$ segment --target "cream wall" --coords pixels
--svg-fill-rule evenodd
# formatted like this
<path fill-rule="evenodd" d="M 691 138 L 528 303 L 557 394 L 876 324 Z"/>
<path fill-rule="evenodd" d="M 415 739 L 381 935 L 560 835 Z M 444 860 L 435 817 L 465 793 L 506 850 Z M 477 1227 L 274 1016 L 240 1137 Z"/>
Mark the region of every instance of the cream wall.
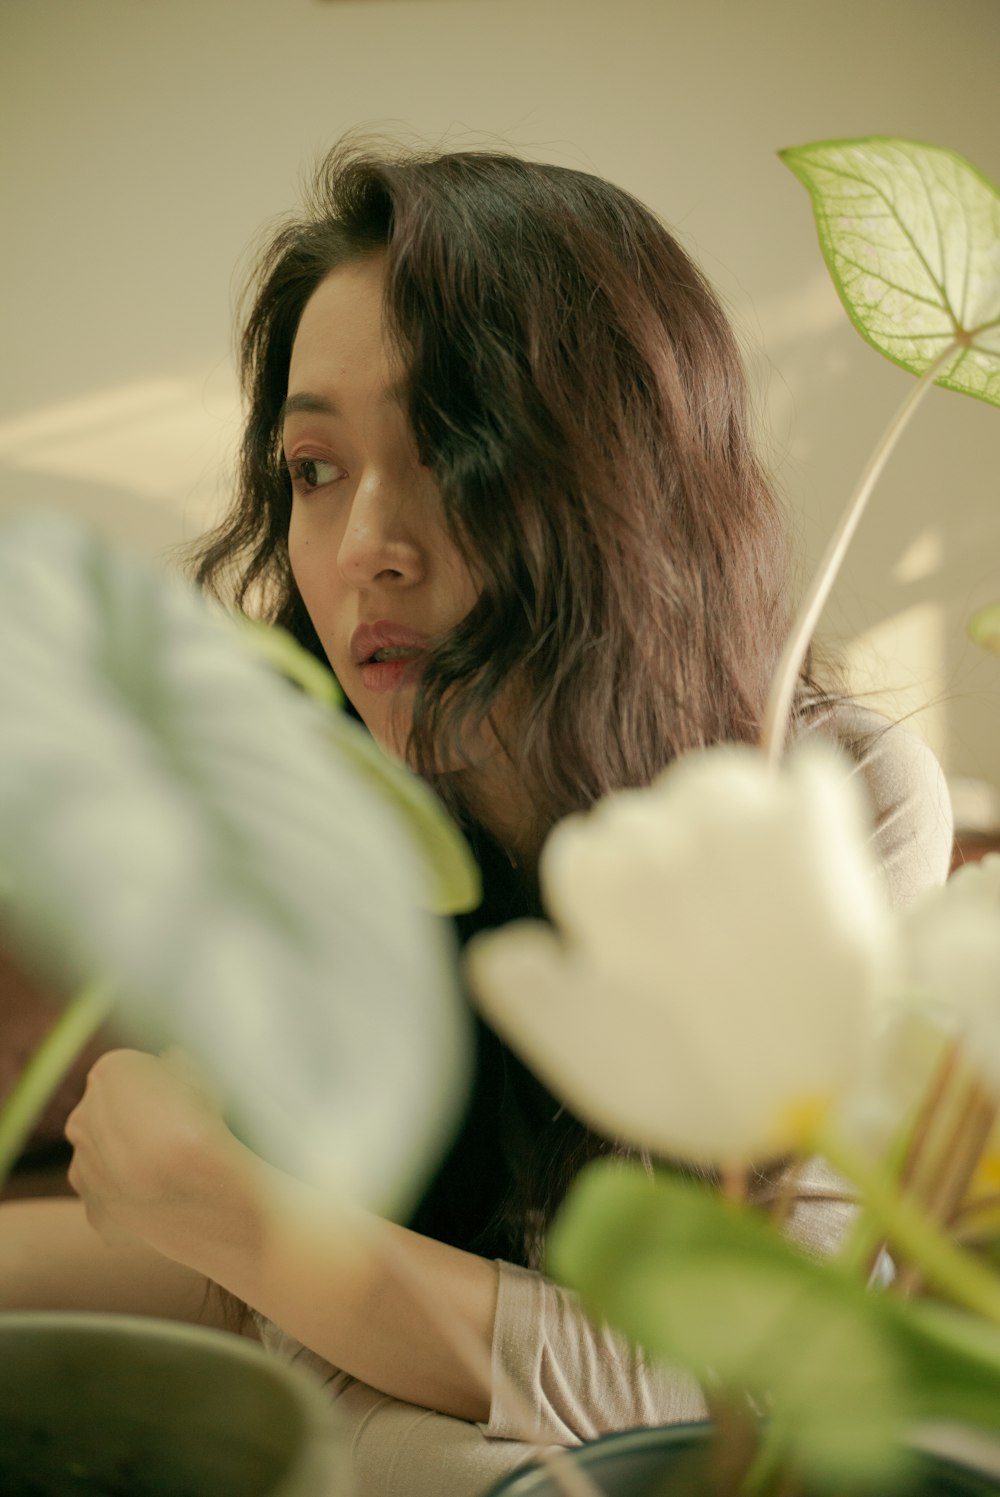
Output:
<path fill-rule="evenodd" d="M 852 331 L 823 270 L 805 192 L 774 156 L 778 147 L 828 137 L 890 132 L 952 147 L 1000 182 L 1000 0 L 411 0 L 3 0 L 0 4 L 0 138 L 4 143 L 4 362 L 0 377 L 0 503 L 61 503 L 156 553 L 198 530 L 218 506 L 236 425 L 229 328 L 240 268 L 261 225 L 292 205 L 313 160 L 346 129 L 361 125 L 422 142 L 497 144 L 608 176 L 642 196 L 672 224 L 721 291 L 741 327 L 771 433 L 769 452 L 801 538 L 803 566 L 816 557 L 871 444 L 909 388 L 909 377 L 882 360 Z M 826 637 L 847 651 L 860 685 L 892 685 L 894 711 L 910 711 L 952 772 L 1000 782 L 1000 663 L 963 642 L 969 610 L 1000 595 L 1000 411 L 936 390 L 890 466 L 823 626 Z"/>

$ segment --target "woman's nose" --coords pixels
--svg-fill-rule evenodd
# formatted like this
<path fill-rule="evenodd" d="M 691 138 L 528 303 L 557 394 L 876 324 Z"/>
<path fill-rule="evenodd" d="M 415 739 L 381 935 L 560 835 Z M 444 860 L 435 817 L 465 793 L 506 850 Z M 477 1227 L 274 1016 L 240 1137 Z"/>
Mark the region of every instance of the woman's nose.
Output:
<path fill-rule="evenodd" d="M 421 549 L 411 523 L 411 509 L 397 486 L 374 474 L 362 480 L 355 491 L 338 554 L 338 566 L 343 578 L 353 587 L 364 587 L 377 580 L 404 584 L 418 581 L 422 571 Z"/>

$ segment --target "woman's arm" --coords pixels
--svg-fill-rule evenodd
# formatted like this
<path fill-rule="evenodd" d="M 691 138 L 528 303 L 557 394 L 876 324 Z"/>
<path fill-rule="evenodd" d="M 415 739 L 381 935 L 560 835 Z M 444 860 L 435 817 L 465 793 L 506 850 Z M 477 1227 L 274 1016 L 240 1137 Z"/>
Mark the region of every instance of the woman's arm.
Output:
<path fill-rule="evenodd" d="M 91 1226 L 109 1243 L 139 1243 L 189 1272 L 193 1281 L 216 1281 L 335 1366 L 390 1396 L 469 1420 L 486 1420 L 490 1409 L 489 1356 L 497 1289 L 495 1264 L 367 1215 L 353 1231 L 345 1216 L 333 1216 L 316 1191 L 294 1183 L 246 1149 L 225 1126 L 217 1110 L 180 1063 L 122 1049 L 102 1056 L 90 1073 L 84 1100 L 70 1117 L 66 1133 L 75 1150 L 69 1179 L 84 1201 Z M 458 1320 L 478 1351 L 482 1370 L 477 1378 L 387 1262 L 387 1256 L 401 1259 L 406 1279 L 417 1282 L 420 1296 Z"/>
<path fill-rule="evenodd" d="M 292 1182 L 248 1151 L 170 1064 L 133 1052 L 118 1050 L 98 1061 L 67 1131 L 76 1151 L 70 1176 L 103 1234 L 136 1237 L 177 1263 L 228 1288 L 320 1358 L 392 1398 L 486 1425 L 486 1434 L 513 1440 L 571 1444 L 612 1429 L 705 1417 L 703 1399 L 690 1376 L 651 1364 L 607 1328 L 593 1324 L 572 1294 L 534 1273 L 503 1264 L 498 1278 L 496 1264 L 368 1216 L 353 1232 L 349 1215 L 330 1212 L 317 1191 Z M 790 1226 L 790 1235 L 816 1251 L 826 1251 L 842 1230 L 840 1205 L 810 1204 Z M 478 1354 L 478 1374 L 420 1305 L 427 1300 L 460 1326 Z M 416 1299 L 386 1259 L 400 1260 L 406 1279 L 419 1285 Z"/>
<path fill-rule="evenodd" d="M 327 1362 L 392 1397 L 465 1420 L 486 1421 L 491 1405 L 490 1351 L 497 1294 L 497 1269 L 494 1263 L 379 1219 L 364 1218 L 353 1241 L 345 1238 L 345 1224 L 332 1222 L 317 1205 L 288 1210 L 288 1181 L 277 1180 L 253 1208 L 265 1218 L 264 1232 L 242 1234 L 202 1261 L 222 1283 Z M 439 1325 L 444 1316 L 460 1325 L 464 1343 L 473 1345 L 473 1366 Z"/>
<path fill-rule="evenodd" d="M 0 1310 L 32 1309 L 109 1311 L 157 1316 L 225 1327 L 225 1308 L 207 1292 L 205 1276 L 162 1256 L 141 1243 L 109 1247 L 89 1225 L 81 1201 L 61 1198 L 10 1201 L 0 1205 Z"/>

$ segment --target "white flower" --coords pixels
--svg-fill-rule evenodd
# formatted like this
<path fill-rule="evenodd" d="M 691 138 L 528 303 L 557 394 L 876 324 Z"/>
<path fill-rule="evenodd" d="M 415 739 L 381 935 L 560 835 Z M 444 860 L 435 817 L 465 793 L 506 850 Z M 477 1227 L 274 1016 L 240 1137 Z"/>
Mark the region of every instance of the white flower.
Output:
<path fill-rule="evenodd" d="M 902 924 L 910 999 L 928 1019 L 963 1042 L 967 1057 L 989 1086 L 1000 1093 L 1000 855 L 995 854 L 958 870 L 944 887 L 928 892 L 912 906 Z"/>
<path fill-rule="evenodd" d="M 903 1131 L 912 1127 L 945 1063 L 952 1044 L 951 1036 L 934 1016 L 905 997 L 887 1005 L 880 1031 L 858 1074 L 855 1084 L 847 1091 L 833 1121 L 836 1132 L 871 1159 L 884 1159 L 898 1143 Z M 952 1119 L 953 1109 L 949 1108 L 947 1121 Z"/>
<path fill-rule="evenodd" d="M 573 816 L 556 828 L 542 853 L 543 897 L 562 936 L 532 921 L 477 939 L 470 949 L 470 974 L 486 1015 L 556 1094 L 596 1129 L 661 1153 L 712 1164 L 738 1164 L 802 1146 L 858 1066 L 873 1028 L 874 1010 L 894 971 L 894 932 L 878 871 L 869 849 L 864 807 L 846 762 L 827 744 L 803 745 L 776 771 L 757 750 L 729 745 L 689 755 L 668 769 L 650 788 L 613 794 L 586 816 Z"/>
<path fill-rule="evenodd" d="M 1000 1095 L 1000 856 L 961 868 L 945 886 L 928 891 L 899 916 L 901 983 L 893 1002 L 887 1005 L 876 1041 L 854 1087 L 849 1090 L 835 1120 L 836 1130 L 869 1156 L 886 1158 L 910 1130 L 919 1129 L 922 1150 L 934 1154 L 951 1148 L 970 1101 L 970 1085 L 978 1082 Z M 985 1148 L 979 1167 L 979 1186 L 1000 1182 L 1000 1125 Z"/>

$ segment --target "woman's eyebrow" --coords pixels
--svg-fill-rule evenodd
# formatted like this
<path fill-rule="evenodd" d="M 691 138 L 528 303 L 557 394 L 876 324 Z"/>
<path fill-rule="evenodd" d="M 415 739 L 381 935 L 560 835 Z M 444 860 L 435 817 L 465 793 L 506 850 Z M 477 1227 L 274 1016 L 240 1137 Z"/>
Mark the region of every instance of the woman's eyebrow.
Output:
<path fill-rule="evenodd" d="M 333 416 L 339 415 L 339 408 L 329 400 L 309 392 L 301 392 L 288 396 L 284 401 L 279 414 L 279 419 L 282 423 L 288 416 L 299 413 L 328 415 Z"/>
<path fill-rule="evenodd" d="M 326 397 L 307 391 L 303 391 L 288 396 L 283 403 L 279 415 L 279 420 L 282 424 L 288 416 L 300 413 L 325 415 L 337 418 L 342 413 L 335 402 Z M 404 378 L 395 382 L 384 390 L 380 398 L 382 403 L 404 405 L 409 393 L 408 381 Z"/>

